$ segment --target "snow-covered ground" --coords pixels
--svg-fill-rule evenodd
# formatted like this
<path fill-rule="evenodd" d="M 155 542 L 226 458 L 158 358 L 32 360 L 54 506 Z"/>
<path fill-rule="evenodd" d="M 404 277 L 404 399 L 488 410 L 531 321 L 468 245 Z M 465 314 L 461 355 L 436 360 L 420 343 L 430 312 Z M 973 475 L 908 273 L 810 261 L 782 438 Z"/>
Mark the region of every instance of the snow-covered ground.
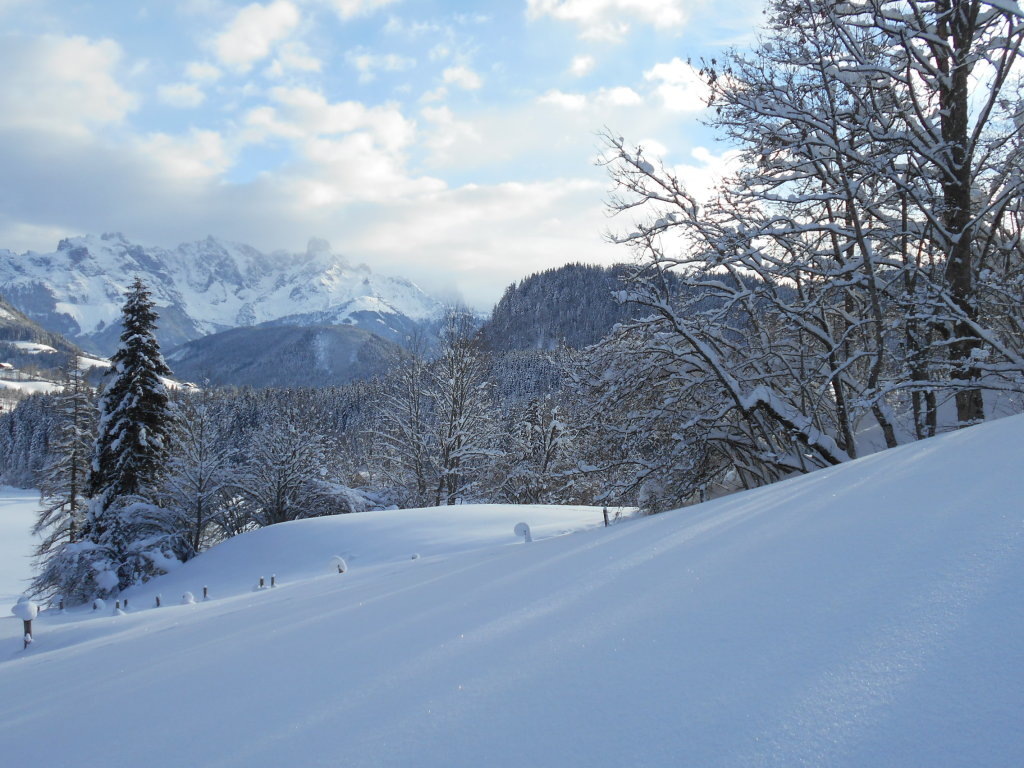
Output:
<path fill-rule="evenodd" d="M 26 394 L 45 393 L 59 391 L 63 388 L 60 384 L 51 381 L 39 380 L 10 380 L 0 379 L 0 389 L 4 389 Z"/>
<path fill-rule="evenodd" d="M 6 615 L 8 607 L 23 593 L 32 574 L 31 555 L 38 540 L 30 533 L 39 509 L 39 491 L 0 486 L 0 615 Z"/>
<path fill-rule="evenodd" d="M 132 594 L 129 615 L 45 615 L 36 622 L 36 643 L 22 652 L 19 621 L 0 621 L 0 747 L 6 764 L 52 766 L 1024 766 L 1024 417 L 1012 417 L 697 507 L 600 528 L 591 511 L 493 507 L 359 515 L 276 526 L 229 542 Z M 185 587 L 196 593 L 206 583 L 216 599 L 191 605 L 177 604 Z M 536 541 L 526 545 L 510 531 L 517 519 L 533 524 Z M 254 592 L 251 584 L 274 568 L 282 586 Z M 348 573 L 328 572 L 331 553 L 346 557 Z M 151 609 L 148 597 L 159 589 L 166 607 Z"/>
<path fill-rule="evenodd" d="M 7 344 L 25 353 L 32 354 L 53 354 L 57 352 L 55 348 L 51 346 L 39 343 L 23 341 L 8 341 Z"/>

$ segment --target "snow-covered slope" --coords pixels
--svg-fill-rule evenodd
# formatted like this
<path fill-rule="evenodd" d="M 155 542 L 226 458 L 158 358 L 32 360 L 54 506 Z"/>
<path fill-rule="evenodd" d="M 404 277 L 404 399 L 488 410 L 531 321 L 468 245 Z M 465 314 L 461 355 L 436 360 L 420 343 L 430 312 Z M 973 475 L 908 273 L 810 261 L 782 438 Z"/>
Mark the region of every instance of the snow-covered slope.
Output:
<path fill-rule="evenodd" d="M 506 543 L 465 530 L 450 514 L 487 515 L 487 509 L 370 514 L 279 526 L 232 542 L 146 588 L 172 595 L 208 582 L 217 600 L 148 610 L 142 589 L 127 616 L 45 617 L 37 621 L 36 644 L 21 652 L 17 620 L 0 621 L 0 743 L 10 765 L 197 766 L 1018 766 L 1024 764 L 1024 472 L 1024 417 L 1012 417 L 694 508 L 524 544 L 508 531 Z M 235 594 L 271 568 L 284 583 L 276 589 Z M 349 558 L 348 574 L 326 573 L 328 551 Z M 504 518 L 533 521 L 534 510 L 525 506 Z"/>
<path fill-rule="evenodd" d="M 123 294 L 137 275 L 151 287 L 160 317 L 158 336 L 165 349 L 213 332 L 240 326 L 247 326 L 288 316 L 331 315 L 332 322 L 360 324 L 357 314 L 368 301 L 387 318 L 395 318 L 395 326 L 437 317 L 442 306 L 409 281 L 374 274 L 366 266 L 350 266 L 322 240 L 312 240 L 305 254 L 264 254 L 246 245 L 211 238 L 170 249 L 139 246 L 128 241 L 119 233 L 63 239 L 55 252 L 49 254 L 0 252 L 0 291 L 13 305 L 44 326 L 72 338 L 88 348 L 110 354 L 116 344 Z M 339 309 L 352 304 L 352 314 Z"/>

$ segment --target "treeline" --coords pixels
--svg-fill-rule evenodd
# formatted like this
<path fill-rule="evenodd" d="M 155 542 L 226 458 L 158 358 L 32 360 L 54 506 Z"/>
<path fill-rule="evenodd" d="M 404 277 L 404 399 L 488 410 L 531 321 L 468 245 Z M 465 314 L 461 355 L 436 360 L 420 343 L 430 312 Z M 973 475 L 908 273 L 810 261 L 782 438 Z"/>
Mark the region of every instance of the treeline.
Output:
<path fill-rule="evenodd" d="M 494 353 L 486 349 L 470 317 L 452 315 L 443 329 L 440 345 L 429 354 L 412 352 L 384 378 L 333 389 L 166 389 L 161 382 L 167 372 L 151 337 L 131 314 L 153 317 L 144 287 L 138 285 L 125 310 L 126 341 L 99 393 L 89 386 L 75 367 L 66 370 L 61 393 L 31 396 L 13 412 L 0 417 L 0 468 L 5 482 L 38 486 L 41 493 L 38 593 L 75 603 L 114 593 L 187 560 L 217 542 L 254 528 L 292 520 L 391 507 L 433 506 L 471 502 L 552 503 L 604 503 L 621 500 L 603 481 L 581 403 L 573 396 L 579 353 L 572 351 Z"/>

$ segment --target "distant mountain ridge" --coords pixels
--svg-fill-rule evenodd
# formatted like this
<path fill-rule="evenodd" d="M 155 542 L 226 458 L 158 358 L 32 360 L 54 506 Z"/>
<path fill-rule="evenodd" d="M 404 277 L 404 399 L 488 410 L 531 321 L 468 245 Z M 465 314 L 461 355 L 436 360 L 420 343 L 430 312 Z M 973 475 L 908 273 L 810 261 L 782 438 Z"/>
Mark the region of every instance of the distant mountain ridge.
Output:
<path fill-rule="evenodd" d="M 408 280 L 374 274 L 366 265 L 352 266 L 323 240 L 311 240 L 305 253 L 263 253 L 250 246 L 210 237 L 170 249 L 133 244 L 119 232 L 63 239 L 55 252 L 17 254 L 0 248 L 0 292 L 20 311 L 45 328 L 62 334 L 85 348 L 109 355 L 116 347 L 120 330 L 118 323 L 125 290 L 137 275 L 150 287 L 160 317 L 157 335 L 164 350 L 224 330 L 281 320 L 293 325 L 354 325 L 394 340 L 403 336 L 417 323 L 438 318 L 445 306 Z"/>

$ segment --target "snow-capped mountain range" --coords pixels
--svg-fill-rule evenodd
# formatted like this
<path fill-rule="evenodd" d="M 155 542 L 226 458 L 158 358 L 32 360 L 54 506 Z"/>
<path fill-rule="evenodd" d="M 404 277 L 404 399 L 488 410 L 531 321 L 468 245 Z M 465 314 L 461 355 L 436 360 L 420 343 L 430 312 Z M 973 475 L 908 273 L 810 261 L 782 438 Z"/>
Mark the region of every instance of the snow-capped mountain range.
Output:
<path fill-rule="evenodd" d="M 408 280 L 375 274 L 365 265 L 352 266 L 323 240 L 311 240 L 305 253 L 263 253 L 250 246 L 212 238 L 177 246 L 174 250 L 133 244 L 118 232 L 99 236 L 89 235 L 61 240 L 55 252 L 16 254 L 0 248 L 0 293 L 15 307 L 46 328 L 63 334 L 87 349 L 108 354 L 116 347 L 123 294 L 137 275 L 150 287 L 160 316 L 158 338 L 165 349 L 223 330 L 279 320 L 298 325 L 323 324 L 351 324 L 394 338 L 414 324 L 439 317 L 444 306 Z"/>

